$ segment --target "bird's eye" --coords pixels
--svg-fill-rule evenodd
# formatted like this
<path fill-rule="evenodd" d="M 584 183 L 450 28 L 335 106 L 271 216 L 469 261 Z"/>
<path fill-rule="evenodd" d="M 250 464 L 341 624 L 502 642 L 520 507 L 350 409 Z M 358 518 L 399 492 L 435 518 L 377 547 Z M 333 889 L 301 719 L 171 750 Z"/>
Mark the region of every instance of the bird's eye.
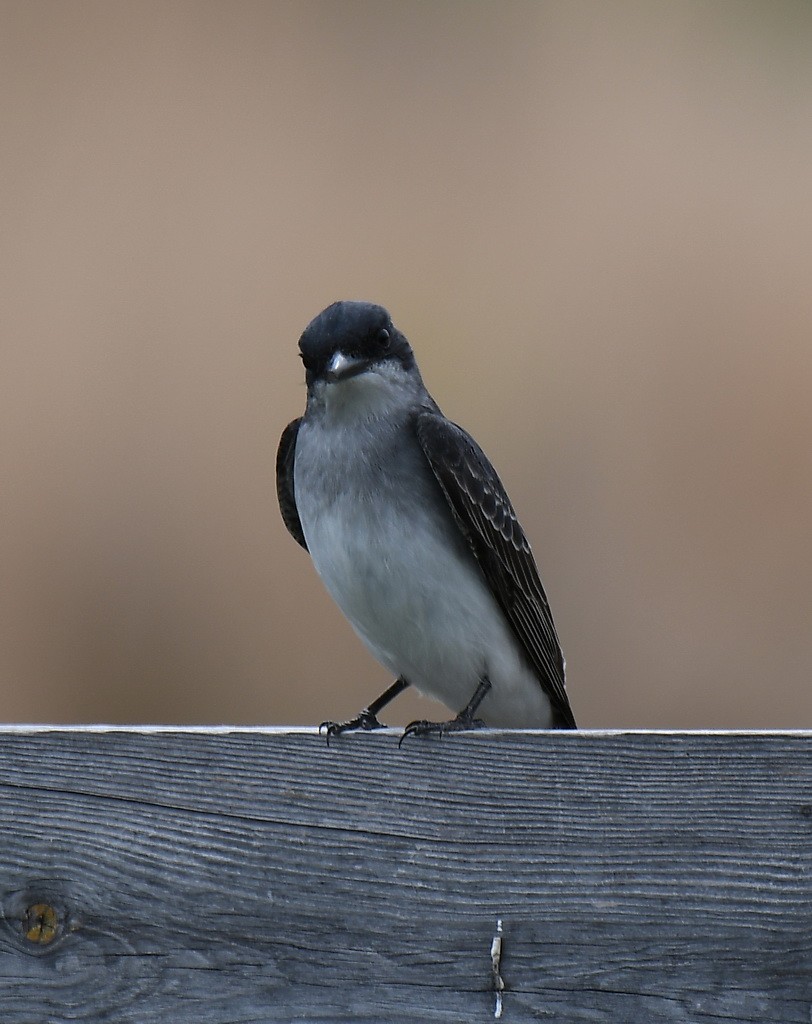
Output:
<path fill-rule="evenodd" d="M 390 332 L 386 328 L 382 328 L 378 334 L 378 342 L 381 348 L 385 350 L 389 348 L 391 341 Z"/>

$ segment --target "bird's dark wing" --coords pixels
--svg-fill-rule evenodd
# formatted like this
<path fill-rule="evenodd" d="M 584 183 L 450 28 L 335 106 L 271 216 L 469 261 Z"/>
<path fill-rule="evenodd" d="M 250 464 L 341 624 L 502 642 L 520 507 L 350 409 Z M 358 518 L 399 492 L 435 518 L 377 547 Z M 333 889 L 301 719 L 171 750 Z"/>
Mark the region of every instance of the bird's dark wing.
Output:
<path fill-rule="evenodd" d="M 277 453 L 276 466 L 277 493 L 280 510 L 284 523 L 292 536 L 304 549 L 308 550 L 297 509 L 294 490 L 294 463 L 296 439 L 302 419 L 296 419 L 289 424 L 282 433 Z"/>
<path fill-rule="evenodd" d="M 415 428 L 420 445 L 460 528 L 481 568 L 488 584 L 553 707 L 555 723 L 558 727 L 575 728 L 575 722 L 565 689 L 564 661 L 549 606 L 530 547 L 498 475 L 481 449 L 467 433 L 441 415 L 433 412 L 419 412 L 415 418 Z"/>

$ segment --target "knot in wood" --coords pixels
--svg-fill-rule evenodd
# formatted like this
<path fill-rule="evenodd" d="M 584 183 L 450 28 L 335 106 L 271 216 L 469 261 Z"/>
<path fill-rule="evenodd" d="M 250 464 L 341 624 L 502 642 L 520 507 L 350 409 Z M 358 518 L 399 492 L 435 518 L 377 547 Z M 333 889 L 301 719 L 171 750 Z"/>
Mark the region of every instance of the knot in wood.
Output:
<path fill-rule="evenodd" d="M 31 905 L 26 909 L 23 921 L 23 928 L 26 940 L 41 945 L 48 945 L 56 938 L 60 930 L 60 919 L 57 910 L 48 903 L 36 903 Z"/>

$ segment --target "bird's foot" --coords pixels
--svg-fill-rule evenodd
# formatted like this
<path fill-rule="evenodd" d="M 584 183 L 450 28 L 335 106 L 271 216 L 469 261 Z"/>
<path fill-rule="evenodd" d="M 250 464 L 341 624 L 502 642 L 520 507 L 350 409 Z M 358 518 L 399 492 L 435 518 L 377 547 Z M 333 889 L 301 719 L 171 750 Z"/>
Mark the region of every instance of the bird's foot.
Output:
<path fill-rule="evenodd" d="M 328 746 L 331 738 L 350 731 L 369 731 L 387 727 L 379 721 L 373 712 L 366 708 L 355 718 L 344 722 L 323 721 L 319 727 L 319 732 L 325 731 Z"/>
<path fill-rule="evenodd" d="M 426 720 L 416 720 L 406 726 L 398 744 L 399 748 L 408 736 L 425 736 L 436 734 L 441 737 L 449 733 L 474 730 L 486 727 L 486 723 L 481 719 L 472 716 L 463 712 L 450 721 L 440 722 L 434 722 Z"/>

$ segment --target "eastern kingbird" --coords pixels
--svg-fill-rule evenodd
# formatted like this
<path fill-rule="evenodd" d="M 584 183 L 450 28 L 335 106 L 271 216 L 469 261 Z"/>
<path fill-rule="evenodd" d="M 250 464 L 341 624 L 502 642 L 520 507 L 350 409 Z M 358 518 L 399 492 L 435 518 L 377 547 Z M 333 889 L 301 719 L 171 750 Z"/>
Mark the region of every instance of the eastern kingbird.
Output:
<path fill-rule="evenodd" d="M 498 475 L 474 439 L 444 416 L 424 385 L 411 348 L 382 306 L 343 300 L 330 305 L 309 324 L 298 342 L 308 385 L 305 414 L 284 429 L 277 454 L 277 483 L 280 511 L 289 532 L 308 552 L 327 589 L 368 649 L 397 679 L 376 701 L 349 722 L 323 722 L 328 738 L 348 730 L 381 728 L 377 713 L 409 685 L 460 712 L 451 722 L 413 721 L 403 735 L 448 732 L 485 726 L 576 728 L 565 688 L 565 664 L 550 610 L 529 545 Z"/>

